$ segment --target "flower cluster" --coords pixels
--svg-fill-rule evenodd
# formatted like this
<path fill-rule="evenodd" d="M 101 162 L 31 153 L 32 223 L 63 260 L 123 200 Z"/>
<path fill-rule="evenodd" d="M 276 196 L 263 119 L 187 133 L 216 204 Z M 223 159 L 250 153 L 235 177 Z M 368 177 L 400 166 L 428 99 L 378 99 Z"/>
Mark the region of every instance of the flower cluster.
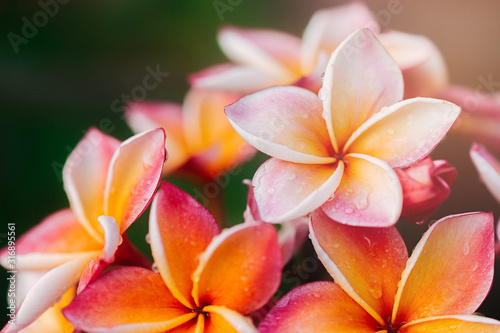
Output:
<path fill-rule="evenodd" d="M 477 133 L 476 116 L 461 117 L 460 87 L 449 85 L 445 64 L 436 46 L 425 37 L 394 31 L 382 32 L 373 14 L 360 1 L 314 13 L 301 39 L 284 32 L 223 26 L 218 34 L 219 45 L 232 63 L 215 65 L 189 76 L 191 86 L 182 105 L 168 102 L 130 102 L 124 111 L 128 125 L 137 134 L 122 142 L 91 127 L 69 156 L 62 173 L 70 207 L 54 212 L 17 240 L 17 287 L 15 320 L 9 321 L 1 332 L 263 332 L 500 332 L 500 321 L 475 314 L 492 286 L 496 247 L 493 214 L 484 212 L 458 213 L 431 223 L 410 256 L 395 223 L 401 220 L 422 225 L 449 196 L 458 171 L 446 160 L 433 160 L 428 156 L 459 120 L 468 135 Z M 249 160 L 258 151 L 271 156 L 255 172 L 252 180 L 244 181 L 249 186 L 243 223 L 230 225 L 213 217 L 211 211 L 184 191 L 161 178 L 183 175 L 202 183 L 212 181 Z M 309 239 L 315 254 L 334 281 L 314 281 L 299 285 L 286 293 L 281 286 L 283 269 Z M 500 163 L 485 147 L 474 143 L 469 154 L 483 182 L 500 203 Z M 149 222 L 146 242 L 150 244 L 152 259 L 137 249 L 125 232 L 147 209 Z M 9 250 L 0 251 L 0 263 L 8 269 Z M 436 98 L 449 96 L 451 101 Z"/>

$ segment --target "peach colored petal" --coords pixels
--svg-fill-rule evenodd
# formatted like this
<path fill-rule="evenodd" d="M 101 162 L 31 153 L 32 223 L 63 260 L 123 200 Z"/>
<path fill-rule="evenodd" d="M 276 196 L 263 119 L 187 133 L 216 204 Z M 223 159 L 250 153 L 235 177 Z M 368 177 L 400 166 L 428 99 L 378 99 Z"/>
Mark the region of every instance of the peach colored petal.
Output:
<path fill-rule="evenodd" d="M 382 44 L 400 67 L 403 73 L 405 93 L 404 94 L 405 99 L 417 97 L 436 97 L 437 94 L 448 85 L 448 75 L 446 66 L 443 58 L 437 47 L 426 37 L 395 31 L 389 31 L 377 36 Z"/>
<path fill-rule="evenodd" d="M 322 114 L 321 102 L 317 96 L 311 92 L 302 88 L 287 86 L 279 86 L 266 89 L 244 97 L 237 102 L 225 108 L 227 116 L 230 122 L 236 130 L 244 139 L 255 147 L 268 155 L 292 162 L 301 163 L 331 163 L 335 161 L 331 156 L 333 152 Z"/>
<path fill-rule="evenodd" d="M 121 267 L 112 270 L 102 276 L 94 282 L 88 285 L 86 289 L 76 297 L 74 301 L 62 311 L 77 329 L 94 332 L 162 332 L 182 324 L 195 317 L 196 313 L 192 312 L 176 300 L 165 285 L 160 275 L 144 268 L 134 267 Z"/>
<path fill-rule="evenodd" d="M 228 333 L 257 333 L 257 330 L 253 324 L 251 319 L 242 315 L 239 313 L 223 306 L 216 306 L 213 305 L 204 307 L 203 311 L 208 313 L 208 318 L 204 333 L 217 333 L 221 332 Z"/>
<path fill-rule="evenodd" d="M 103 214 L 104 190 L 109 166 L 113 155 L 119 146 L 120 142 L 116 139 L 103 133 L 95 128 L 90 128 L 77 145 L 68 158 L 63 169 L 63 175 L 64 187 L 66 192 L 72 209 L 80 222 L 90 235 L 100 242 L 102 238 L 102 230 L 96 218 Z"/>
<path fill-rule="evenodd" d="M 406 333 L 419 333 L 425 331 L 436 333 L 447 333 L 451 331 L 457 332 L 478 333 L 500 333 L 500 321 L 475 315 L 467 316 L 463 316 L 449 316 L 433 317 L 426 319 L 411 322 L 403 326 L 399 331 Z"/>
<path fill-rule="evenodd" d="M 199 265 L 193 275 L 193 296 L 197 305 L 201 306 L 207 304 L 225 306 L 242 314 L 247 314 L 260 308 L 269 300 L 279 287 L 281 275 L 281 253 L 275 228 L 269 224 L 241 224 L 225 230 L 214 238 L 206 250 L 199 258 Z"/>
<path fill-rule="evenodd" d="M 319 258 L 337 283 L 348 294 L 382 324 L 391 314 L 399 280 L 404 269 L 408 256 L 405 244 L 395 227 L 377 228 L 350 226 L 335 222 L 326 216 L 321 210 L 312 213 L 310 227 L 311 239 Z"/>
<path fill-rule="evenodd" d="M 194 308 L 195 304 L 191 295 L 193 284 L 191 277 L 198 264 L 198 257 L 207 248 L 213 237 L 219 234 L 217 223 L 207 209 L 201 206 L 195 199 L 171 184 L 164 181 L 153 202 L 150 213 L 149 232 L 153 257 L 162 277 L 172 293 L 183 305 Z"/>
<path fill-rule="evenodd" d="M 122 233 L 131 225 L 146 208 L 151 200 L 154 193 L 159 184 L 163 165 L 165 158 L 165 133 L 163 129 L 157 128 L 134 136 L 123 142 L 114 155 L 110 165 L 106 184 L 104 202 L 104 213 L 99 215 L 113 216 L 118 224 Z"/>
<path fill-rule="evenodd" d="M 322 206 L 323 211 L 331 218 L 339 222 L 352 225 L 385 227 L 395 224 L 399 218 L 402 207 L 402 192 L 399 180 L 393 169 L 385 162 L 367 155 L 359 154 L 349 154 L 343 157 L 345 168 L 342 180 L 332 199 L 326 202 Z"/>
<path fill-rule="evenodd" d="M 182 116 L 182 108 L 180 104 L 165 102 L 134 102 L 128 104 L 125 111 L 126 122 L 135 133 L 139 133 L 156 128 L 161 127 L 165 130 L 167 139 L 165 145 L 168 155 L 168 159 L 164 164 L 163 173 L 168 174 L 181 166 L 186 162 L 189 157 L 184 136 Z"/>
<path fill-rule="evenodd" d="M 32 323 L 46 311 L 59 301 L 62 296 L 69 290 L 76 285 L 87 263 L 96 253 L 90 253 L 85 256 L 80 257 L 67 262 L 49 271 L 36 281 L 26 295 L 16 314 L 16 325 L 9 328 L 5 333 L 16 332 Z"/>
<path fill-rule="evenodd" d="M 342 148 L 354 131 L 369 118 L 384 107 L 391 105 L 403 98 L 403 79 L 399 68 L 370 30 L 362 29 L 350 35 L 336 50 L 331 57 L 324 76 L 323 87 L 318 94 L 323 101 L 324 114 L 332 142 L 338 145 L 338 150 Z"/>
<path fill-rule="evenodd" d="M 486 296 L 491 286 L 493 277 L 494 255 L 494 240 L 493 219 L 491 213 L 470 213 L 451 216 L 442 219 L 435 223 L 424 235 L 414 250 L 403 273 L 400 285 L 395 300 L 392 322 L 406 322 L 432 316 L 463 314 L 470 314 L 477 309 Z"/>
<path fill-rule="evenodd" d="M 330 55 L 341 43 L 345 39 L 352 33 L 357 30 L 363 28 L 368 28 L 377 34 L 380 29 L 376 18 L 364 3 L 357 1 L 351 1 L 350 3 L 316 11 L 311 18 L 304 32 L 302 39 L 301 58 L 302 70 L 303 74 L 307 74 L 311 72 L 315 65 L 320 51 L 325 51 Z"/>
<path fill-rule="evenodd" d="M 298 37 L 279 31 L 260 29 L 251 29 L 239 28 L 232 26 L 226 26 L 218 31 L 218 41 L 221 48 L 228 58 L 238 64 L 253 67 L 277 77 L 282 78 L 282 84 L 292 83 L 294 79 L 300 75 L 300 40 Z"/>
<path fill-rule="evenodd" d="M 473 144 L 470 150 L 470 155 L 471 159 L 477 170 L 482 181 L 496 200 L 500 203 L 500 163 L 483 145 Z"/>
<path fill-rule="evenodd" d="M 275 223 L 281 222 L 301 217 L 316 209 L 326 202 L 333 194 L 339 185 L 344 171 L 344 164 L 341 160 L 336 164 L 319 165 L 309 164 L 300 164 L 283 161 L 275 158 L 271 158 L 262 164 L 256 172 L 252 181 L 254 188 L 254 195 L 263 221 Z"/>
<path fill-rule="evenodd" d="M 276 77 L 269 73 L 253 67 L 232 65 L 233 64 L 221 64 L 212 66 L 193 74 L 188 77 L 188 81 L 193 87 L 198 88 L 222 90 L 237 92 L 247 94 L 272 86 L 284 83 L 281 77 Z"/>
<path fill-rule="evenodd" d="M 335 283 L 324 281 L 320 281 L 307 284 L 297 287 L 284 296 L 274 307 L 259 326 L 259 332 L 264 333 L 291 333 L 316 332 L 361 333 L 373 333 L 378 325 L 376 321 L 358 304 Z"/>
<path fill-rule="evenodd" d="M 203 333 L 204 331 L 205 321 L 205 317 L 202 315 L 198 315 L 198 316 L 181 325 L 174 328 L 168 331 L 168 333 Z"/>
<path fill-rule="evenodd" d="M 442 140 L 460 113 L 460 108 L 453 104 L 441 100 L 426 98 L 416 98 L 396 103 L 375 115 L 361 126 L 350 138 L 345 147 L 345 152 L 355 152 L 370 155 L 385 161 L 392 167 L 404 168 L 418 161 L 430 153 L 435 146 Z"/>

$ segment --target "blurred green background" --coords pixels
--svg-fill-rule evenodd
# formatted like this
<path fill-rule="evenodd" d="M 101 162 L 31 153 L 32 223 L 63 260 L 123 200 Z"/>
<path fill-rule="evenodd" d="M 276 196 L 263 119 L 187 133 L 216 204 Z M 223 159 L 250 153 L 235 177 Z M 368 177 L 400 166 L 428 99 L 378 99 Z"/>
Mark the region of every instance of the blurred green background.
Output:
<path fill-rule="evenodd" d="M 110 134 L 122 140 L 132 135 L 114 101 L 131 92 L 132 88 L 141 84 L 149 66 L 170 74 L 155 89 L 147 92 L 147 99 L 181 101 L 187 89 L 186 75 L 213 64 L 226 61 L 216 42 L 216 31 L 222 24 L 279 29 L 300 36 L 314 10 L 347 1 L 317 1 L 183 0 L 147 0 L 69 1 L 58 6 L 56 13 L 20 44 L 14 48 L 9 39 L 13 32 L 21 37 L 26 21 L 41 20 L 42 4 L 57 3 L 49 0 L 33 1 L 2 0 L 0 4 L 0 109 L 2 116 L 1 172 L 2 178 L 2 225 L 0 231 L 0 245 L 4 246 L 8 223 L 15 222 L 18 236 L 49 214 L 68 205 L 61 181 L 60 169 L 69 153 L 90 126 L 99 126 L 103 120 L 112 122 Z M 491 0 L 476 2 L 449 0 L 436 2 L 401 0 L 402 12 L 384 20 L 384 27 L 428 36 L 439 46 L 448 64 L 452 81 L 472 87 L 478 86 L 478 78 L 491 76 L 500 82 L 500 47 L 498 41 L 500 26 L 497 16 L 500 10 L 500 4 Z M 472 211 L 493 211 L 497 219 L 500 215 L 499 204 L 492 198 L 479 181 L 468 156 L 470 140 L 452 134 L 431 154 L 435 158 L 446 158 L 458 168 L 459 176 L 451 196 L 435 215 L 436 219 L 446 215 Z M 225 196 L 230 220 L 234 223 L 240 222 L 246 199 L 246 189 L 240 180 L 250 177 L 265 157 L 259 154 L 240 174 L 231 177 Z M 500 320 L 500 279 L 496 278 L 492 291 L 479 312 Z M 398 225 L 411 250 L 427 227 L 402 223 Z M 142 240 L 146 232 L 146 220 L 141 218 L 129 232 L 141 248 L 148 249 Z M 381 13 L 393 0 L 366 1 L 375 13 Z M 2 269 L 0 284 L 5 291 L 6 275 Z M 227 7 L 225 12 L 219 12 L 214 4 Z M 1 297 L 2 314 L 5 308 L 5 298 Z M 1 316 L 0 323 L 5 322 L 7 317 Z"/>

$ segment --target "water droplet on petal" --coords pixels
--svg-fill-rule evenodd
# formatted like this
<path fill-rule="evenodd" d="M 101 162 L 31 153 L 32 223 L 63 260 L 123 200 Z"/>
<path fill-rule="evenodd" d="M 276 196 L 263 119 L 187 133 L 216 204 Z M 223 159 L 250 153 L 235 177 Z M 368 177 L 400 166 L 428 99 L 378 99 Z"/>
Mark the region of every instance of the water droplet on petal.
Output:
<path fill-rule="evenodd" d="M 158 267 L 156 263 L 153 263 L 151 267 L 151 268 L 154 272 L 159 273 L 159 271 Z"/>
<path fill-rule="evenodd" d="M 150 244 L 151 242 L 151 237 L 149 233 L 147 235 L 146 233 L 145 239 L 146 243 Z"/>
<path fill-rule="evenodd" d="M 466 241 L 464 245 L 463 253 L 465 256 L 469 255 L 470 251 L 470 246 L 468 241 Z"/>
<path fill-rule="evenodd" d="M 346 214 L 349 214 L 353 213 L 353 209 L 351 208 L 346 208 L 345 211 Z"/>
<path fill-rule="evenodd" d="M 123 238 L 120 236 L 118 240 L 118 245 L 121 245 L 123 242 Z"/>
<path fill-rule="evenodd" d="M 394 135 L 395 131 L 393 128 L 388 128 L 387 130 L 387 134 L 392 135 Z"/>

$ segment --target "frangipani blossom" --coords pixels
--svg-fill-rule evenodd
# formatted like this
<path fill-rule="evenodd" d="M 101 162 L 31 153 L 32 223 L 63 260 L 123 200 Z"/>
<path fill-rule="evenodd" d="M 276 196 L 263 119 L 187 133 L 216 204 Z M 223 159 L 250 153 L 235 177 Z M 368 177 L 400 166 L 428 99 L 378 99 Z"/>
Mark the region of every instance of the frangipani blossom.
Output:
<path fill-rule="evenodd" d="M 234 130 L 227 120 L 223 111 L 224 107 L 236 101 L 241 95 L 225 91 L 198 89 L 191 89 L 186 95 L 182 106 L 174 103 L 156 102 L 134 102 L 129 104 L 126 110 L 126 119 L 129 126 L 137 133 L 154 128 L 161 127 L 166 131 L 167 137 L 166 146 L 169 153 L 169 158 L 165 163 L 163 173 L 168 174 L 180 168 L 192 168 L 203 176 L 209 179 L 215 178 L 222 172 L 233 169 L 251 157 L 255 152 Z"/>
<path fill-rule="evenodd" d="M 328 57 L 341 43 L 345 38 L 358 29 L 368 28 L 378 35 L 382 43 L 401 68 L 405 82 L 405 98 L 421 96 L 432 97 L 448 84 L 447 70 L 440 52 L 432 42 L 425 37 L 394 31 L 380 33 L 380 27 L 375 16 L 363 2 L 354 1 L 344 5 L 321 10 L 313 15 L 304 32 L 302 39 L 284 32 L 262 29 L 249 29 L 226 26 L 219 30 L 217 37 L 220 47 L 233 64 L 216 65 L 189 76 L 191 84 L 196 87 L 231 90 L 240 92 L 249 93 L 275 85 L 286 85 L 293 84 L 317 92 L 321 86 L 321 76 L 325 69 Z"/>
<path fill-rule="evenodd" d="M 332 55 L 325 73 L 323 86 L 318 96 L 305 89 L 289 86 L 272 87 L 242 98 L 225 109 L 231 123 L 245 140 L 261 151 L 274 157 L 264 163 L 257 171 L 252 181 L 257 205 L 263 221 L 278 222 L 294 219 L 307 214 L 320 207 L 332 218 L 343 223 L 355 225 L 385 226 L 394 224 L 400 216 L 402 205 L 402 192 L 400 183 L 393 167 L 405 168 L 424 158 L 443 138 L 459 114 L 460 109 L 454 105 L 441 100 L 425 98 L 416 98 L 403 101 L 403 83 L 400 69 L 371 32 L 365 28 L 353 34 L 344 41 Z"/>
<path fill-rule="evenodd" d="M 445 160 L 440 160 L 432 161 L 429 156 L 416 165 L 404 170 L 397 168 L 395 170 L 401 183 L 403 191 L 403 204 L 401 218 L 408 222 L 422 222 L 437 210 L 437 209 L 450 194 L 451 187 L 457 176 L 457 170 Z"/>
<path fill-rule="evenodd" d="M 16 332 L 27 326 L 43 314 L 66 294 L 70 299 L 74 293 L 76 284 L 79 292 L 117 258 L 133 253 L 134 247 L 121 235 L 135 221 L 148 205 L 159 183 L 165 155 L 165 135 L 163 129 L 155 129 L 135 136 L 121 143 L 117 140 L 95 129 L 90 129 L 69 156 L 63 170 L 64 186 L 72 209 L 64 209 L 52 214 L 20 238 L 16 243 L 16 267 L 20 275 L 41 273 L 22 299 L 18 299 L 19 308 L 16 314 L 16 325 L 6 326 L 1 332 Z M 7 257 L 8 253 L 4 248 L 0 258 L 4 267 L 8 267 Z M 57 310 L 59 314 L 61 331 L 66 332 L 67 323 Z M 42 323 L 37 321 L 33 325 L 38 328 Z M 67 304 L 67 300 L 63 299 L 63 305 Z M 26 331 L 32 330 L 30 325 Z"/>
<path fill-rule="evenodd" d="M 124 267 L 115 269 L 105 274 L 87 287 L 62 313 L 78 328 L 88 332 L 250 332 L 257 332 L 251 321 L 245 315 L 262 307 L 279 287 L 281 273 L 281 256 L 275 229 L 270 224 L 241 224 L 219 232 L 216 222 L 207 210 L 191 197 L 174 186 L 164 182 L 152 204 L 149 229 L 152 253 L 159 273 L 138 267 Z"/>
<path fill-rule="evenodd" d="M 310 226 L 312 242 L 320 259 L 333 278 L 335 282 L 314 282 L 296 288 L 283 297 L 274 307 L 258 328 L 261 333 L 328 332 L 406 333 L 429 332 L 500 332 L 500 321 L 473 315 L 488 293 L 493 279 L 494 257 L 494 235 L 492 213 L 471 213 L 446 217 L 433 224 L 424 235 L 409 258 L 403 239 L 394 227 L 380 228 L 355 227 L 341 224 L 331 220 L 320 210 L 312 214 Z"/>

